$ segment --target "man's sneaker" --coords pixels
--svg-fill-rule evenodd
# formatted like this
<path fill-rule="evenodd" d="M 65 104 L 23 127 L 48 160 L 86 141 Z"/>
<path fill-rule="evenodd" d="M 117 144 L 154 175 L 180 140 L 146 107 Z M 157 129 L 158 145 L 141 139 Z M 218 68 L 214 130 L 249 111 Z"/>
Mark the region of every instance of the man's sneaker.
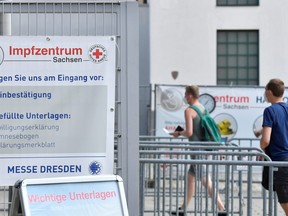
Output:
<path fill-rule="evenodd" d="M 185 216 L 184 211 L 180 206 L 178 209 L 178 213 L 177 215 L 177 211 L 173 211 L 172 210 L 171 215 L 180 216 Z"/>
<path fill-rule="evenodd" d="M 218 216 L 227 216 L 227 213 L 225 212 L 218 212 Z"/>

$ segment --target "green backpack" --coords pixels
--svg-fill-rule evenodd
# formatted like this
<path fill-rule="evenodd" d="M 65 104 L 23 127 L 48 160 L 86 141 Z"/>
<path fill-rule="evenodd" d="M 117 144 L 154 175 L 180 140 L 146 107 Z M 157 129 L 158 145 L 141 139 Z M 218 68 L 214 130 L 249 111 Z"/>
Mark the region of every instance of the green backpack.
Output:
<path fill-rule="evenodd" d="M 221 138 L 220 131 L 216 123 L 212 117 L 209 114 L 206 108 L 205 110 L 205 114 L 204 114 L 194 105 L 190 105 L 189 107 L 195 110 L 199 116 L 201 120 L 201 126 L 203 131 L 203 135 L 204 139 L 201 141 L 210 141 L 221 142 Z"/>

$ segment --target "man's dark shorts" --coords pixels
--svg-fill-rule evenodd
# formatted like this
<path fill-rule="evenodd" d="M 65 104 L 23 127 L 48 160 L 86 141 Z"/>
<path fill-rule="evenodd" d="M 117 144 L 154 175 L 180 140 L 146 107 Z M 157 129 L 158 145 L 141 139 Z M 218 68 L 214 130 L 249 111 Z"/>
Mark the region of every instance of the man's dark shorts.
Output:
<path fill-rule="evenodd" d="M 275 190 L 277 194 L 279 203 L 288 203 L 288 167 L 278 167 L 278 171 L 275 171 L 274 174 L 274 182 Z"/>

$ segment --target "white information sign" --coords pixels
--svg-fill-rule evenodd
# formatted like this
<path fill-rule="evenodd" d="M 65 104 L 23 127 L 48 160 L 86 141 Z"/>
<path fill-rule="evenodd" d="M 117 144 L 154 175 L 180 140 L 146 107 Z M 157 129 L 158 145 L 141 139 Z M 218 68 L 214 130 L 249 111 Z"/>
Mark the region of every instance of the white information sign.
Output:
<path fill-rule="evenodd" d="M 261 130 L 262 126 L 263 117 L 262 117 L 265 107 L 271 105 L 264 100 L 264 87 L 225 87 L 205 87 L 199 86 L 200 95 L 206 94 L 202 102 L 208 109 L 212 109 L 210 115 L 214 118 L 220 129 L 222 137 L 230 140 L 234 138 L 238 138 L 243 139 L 243 138 L 254 139 L 257 137 L 257 133 Z M 156 90 L 156 136 L 168 136 L 163 130 L 163 127 L 169 131 L 173 131 L 179 125 L 185 127 L 184 112 L 188 105 L 184 103 L 183 98 L 184 98 L 185 86 L 179 86 L 157 85 Z M 285 102 L 288 102 L 288 92 L 286 91 L 283 98 Z M 208 98 L 211 96 L 214 101 Z"/>
<path fill-rule="evenodd" d="M 26 179 L 20 182 L 13 195 L 13 201 L 21 201 L 23 214 L 27 216 L 64 216 L 62 215 L 77 216 L 81 215 L 90 216 L 98 215 L 113 216 L 129 216 L 126 199 L 124 191 L 123 181 L 120 176 L 108 175 L 102 175 L 93 177 L 89 176 L 76 177 L 36 179 Z M 15 211 L 18 211 L 17 203 L 13 203 L 11 209 L 11 215 L 15 215 Z M 18 195 L 20 199 L 16 199 Z"/>
<path fill-rule="evenodd" d="M 113 174 L 114 130 L 115 78 L 115 37 L 16 37 L 1 37 L 0 46 L 0 83 L 1 87 L 0 94 L 0 159 L 1 185 L 12 185 L 18 178 L 40 178 L 47 177 L 109 174 Z"/>

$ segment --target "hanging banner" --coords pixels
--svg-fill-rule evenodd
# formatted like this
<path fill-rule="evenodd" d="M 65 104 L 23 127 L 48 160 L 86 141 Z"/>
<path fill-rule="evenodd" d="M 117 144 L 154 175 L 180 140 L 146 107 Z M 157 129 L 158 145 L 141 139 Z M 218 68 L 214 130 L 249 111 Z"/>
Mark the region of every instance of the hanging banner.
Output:
<path fill-rule="evenodd" d="M 220 128 L 221 136 L 230 140 L 234 138 L 244 138 L 253 139 L 259 137 L 259 133 L 262 127 L 262 123 L 263 119 L 262 115 L 265 107 L 271 105 L 264 100 L 264 95 L 265 87 L 210 87 L 204 86 L 206 87 L 199 86 L 200 96 L 199 100 L 210 112 L 210 114 L 214 119 Z M 188 105 L 183 102 L 185 90 L 185 86 L 180 86 L 156 85 L 156 136 L 167 136 L 167 133 L 162 129 L 164 128 L 169 131 L 174 131 L 178 125 L 185 127 L 184 112 Z M 288 102 L 288 95 L 286 90 L 283 98 L 286 103 Z"/>
<path fill-rule="evenodd" d="M 102 173 L 113 174 L 114 130 L 115 74 L 115 37 L 16 37 L 1 37 L 0 48 L 0 117 L 1 121 L 0 128 L 0 157 L 1 185 L 12 185 L 18 178 L 53 177 L 75 175 L 94 175 Z"/>

